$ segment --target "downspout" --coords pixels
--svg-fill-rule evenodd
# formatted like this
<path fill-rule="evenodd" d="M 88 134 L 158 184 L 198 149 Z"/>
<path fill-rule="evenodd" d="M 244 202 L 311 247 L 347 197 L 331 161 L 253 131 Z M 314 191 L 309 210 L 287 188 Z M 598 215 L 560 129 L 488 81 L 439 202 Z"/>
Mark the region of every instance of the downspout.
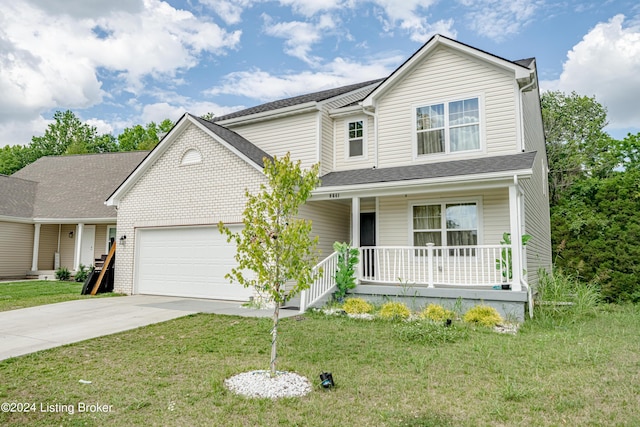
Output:
<path fill-rule="evenodd" d="M 374 163 L 373 168 L 377 168 L 378 166 L 378 124 L 377 113 L 375 112 L 368 111 L 367 109 L 363 108 L 363 113 L 366 115 L 373 117 L 374 121 L 374 131 L 373 129 L 374 137 L 373 136 L 374 143 Z"/>
<path fill-rule="evenodd" d="M 525 137 L 524 128 L 524 104 L 523 95 L 524 91 L 533 87 L 536 83 L 536 79 L 532 79 L 530 83 L 524 86 L 519 90 L 520 106 L 520 146 L 518 147 L 520 152 L 525 152 L 525 145 L 524 141 Z"/>

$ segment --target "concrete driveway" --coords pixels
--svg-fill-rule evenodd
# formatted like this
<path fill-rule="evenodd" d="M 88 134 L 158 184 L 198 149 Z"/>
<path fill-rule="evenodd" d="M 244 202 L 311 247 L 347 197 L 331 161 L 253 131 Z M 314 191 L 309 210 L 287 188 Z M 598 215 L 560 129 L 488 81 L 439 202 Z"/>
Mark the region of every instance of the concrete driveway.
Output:
<path fill-rule="evenodd" d="M 200 312 L 256 317 L 270 317 L 273 310 L 259 310 L 243 308 L 238 302 L 171 297 L 139 295 L 77 300 L 10 311 L 0 312 L 0 360 L 22 355 L 38 351 L 153 324 Z M 281 317 L 289 317 L 298 314 L 298 310 L 281 310 Z"/>

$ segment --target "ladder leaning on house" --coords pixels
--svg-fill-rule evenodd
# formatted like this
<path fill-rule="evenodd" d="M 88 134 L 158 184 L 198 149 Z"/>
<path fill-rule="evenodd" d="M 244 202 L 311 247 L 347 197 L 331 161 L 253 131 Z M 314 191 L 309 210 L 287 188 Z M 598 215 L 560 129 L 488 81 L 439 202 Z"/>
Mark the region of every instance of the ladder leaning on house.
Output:
<path fill-rule="evenodd" d="M 81 295 L 95 295 L 98 293 L 109 292 L 113 290 L 113 279 L 115 259 L 116 243 L 113 241 L 108 255 L 103 255 L 101 259 L 96 259 L 95 267 L 91 274 L 87 278 L 82 289 Z"/>

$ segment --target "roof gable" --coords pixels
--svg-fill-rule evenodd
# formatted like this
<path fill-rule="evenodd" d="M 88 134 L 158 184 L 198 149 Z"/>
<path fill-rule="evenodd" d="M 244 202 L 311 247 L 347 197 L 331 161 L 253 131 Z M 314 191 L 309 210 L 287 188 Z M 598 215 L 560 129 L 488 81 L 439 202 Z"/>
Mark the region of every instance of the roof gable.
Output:
<path fill-rule="evenodd" d="M 271 156 L 238 134 L 224 127 L 187 113 L 182 117 L 170 131 L 151 152 L 138 166 L 106 199 L 106 205 L 112 206 L 117 204 L 146 172 L 168 149 L 178 138 L 188 126 L 196 126 L 210 136 L 213 140 L 222 145 L 256 169 L 262 172 L 264 165 L 264 158 L 272 159 Z"/>
<path fill-rule="evenodd" d="M 492 64 L 500 68 L 512 71 L 516 79 L 528 81 L 533 78 L 532 69 L 528 67 L 533 64 L 533 60 L 524 60 L 513 62 L 441 35 L 435 35 L 382 82 L 361 102 L 365 108 L 374 106 L 377 100 L 387 92 L 399 81 L 400 81 L 416 67 L 436 49 L 441 46 L 445 46 L 468 55 L 475 58 Z"/>

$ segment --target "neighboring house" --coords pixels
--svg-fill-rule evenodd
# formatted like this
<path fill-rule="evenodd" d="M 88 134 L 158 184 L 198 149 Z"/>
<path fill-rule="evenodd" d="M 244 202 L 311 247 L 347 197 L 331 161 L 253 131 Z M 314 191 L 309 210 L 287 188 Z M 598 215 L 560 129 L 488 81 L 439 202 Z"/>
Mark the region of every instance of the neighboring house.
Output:
<path fill-rule="evenodd" d="M 46 277 L 50 279 L 54 278 L 54 270 L 60 267 L 67 267 L 73 274 L 81 264 L 91 267 L 95 259 L 109 252 L 109 238 L 116 236 L 116 211 L 114 207 L 106 206 L 104 201 L 144 158 L 149 152 L 131 152 L 102 154 L 44 157 L 9 176 L 0 175 L 0 278 Z"/>
<path fill-rule="evenodd" d="M 535 59 L 509 61 L 442 36 L 435 36 L 387 78 L 272 102 L 208 121 L 186 114 L 150 154 L 108 199 L 106 204 L 118 207 L 118 234 L 124 243 L 118 247 L 115 290 L 120 292 L 247 300 L 253 293 L 223 278 L 234 264 L 234 249 L 217 230 L 219 220 L 236 229 L 241 227 L 246 191 L 255 192 L 264 181 L 263 158 L 289 152 L 306 167 L 320 161 L 322 182 L 300 214 L 313 221 L 313 234 L 319 236 L 326 277 L 301 296 L 301 309 L 325 299 L 333 284 L 331 275 L 332 243 L 345 240 L 362 249 L 356 292 L 373 298 L 380 295 L 403 296 L 421 300 L 492 304 L 508 315 L 521 319 L 539 268 L 550 269 L 551 259 L 546 157 Z M 510 233 L 514 242 L 511 265 L 501 267 L 503 233 Z M 518 243 L 525 233 L 533 236 L 524 250 Z"/>

